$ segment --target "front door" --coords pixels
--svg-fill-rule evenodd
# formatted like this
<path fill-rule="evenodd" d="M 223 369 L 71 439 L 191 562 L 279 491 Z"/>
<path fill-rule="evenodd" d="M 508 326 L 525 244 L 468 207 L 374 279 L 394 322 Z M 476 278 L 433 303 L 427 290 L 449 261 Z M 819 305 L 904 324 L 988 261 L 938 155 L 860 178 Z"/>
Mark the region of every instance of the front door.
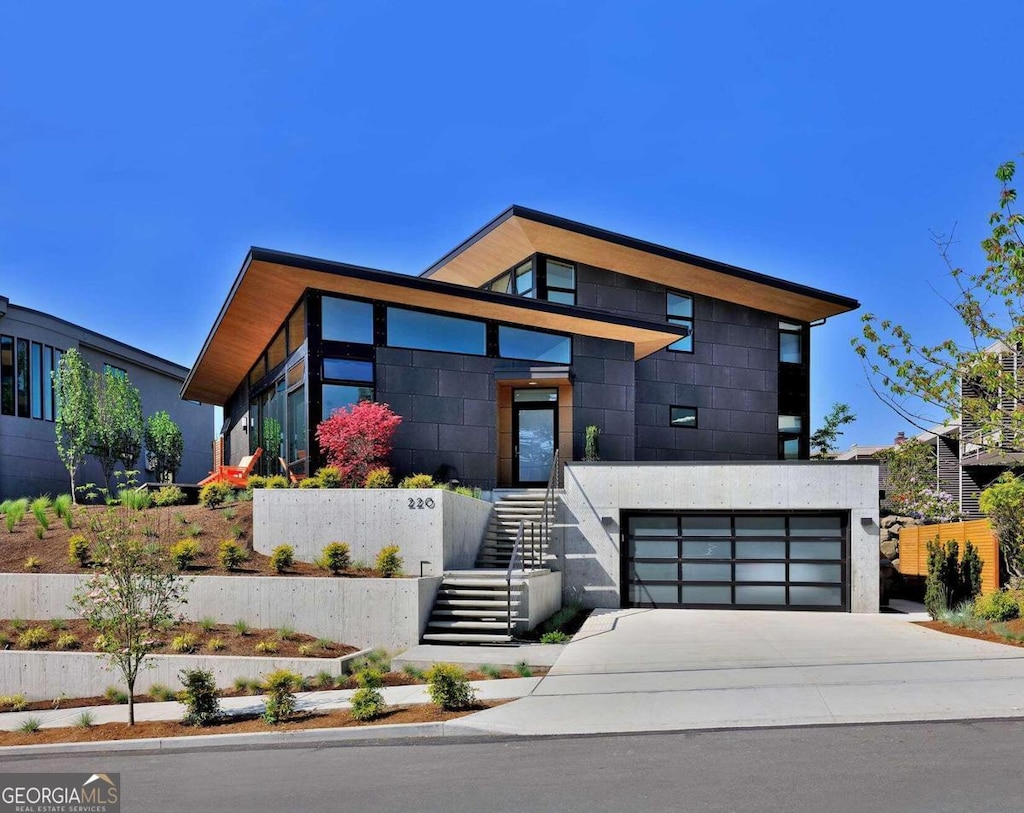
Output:
<path fill-rule="evenodd" d="M 513 390 L 513 477 L 515 486 L 530 487 L 542 487 L 547 484 L 556 444 L 557 428 L 558 389 L 531 388 Z"/>

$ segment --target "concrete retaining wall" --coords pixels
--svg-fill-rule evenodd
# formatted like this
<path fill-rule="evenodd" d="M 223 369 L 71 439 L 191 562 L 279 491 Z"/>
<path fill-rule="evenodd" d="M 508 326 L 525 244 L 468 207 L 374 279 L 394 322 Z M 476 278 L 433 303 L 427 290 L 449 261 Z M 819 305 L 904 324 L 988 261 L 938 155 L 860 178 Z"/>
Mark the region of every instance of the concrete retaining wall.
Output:
<path fill-rule="evenodd" d="M 193 579 L 182 611 L 190 621 L 209 617 L 226 624 L 243 618 L 253 628 L 277 628 L 287 625 L 300 632 L 362 648 L 383 647 L 391 651 L 417 645 L 425 626 L 442 577 L 377 579 L 294 577 L 199 576 Z M 0 617 L 32 619 L 68 618 L 75 614 L 69 609 L 74 589 L 88 577 L 83 575 L 2 573 L 0 577 Z"/>
<path fill-rule="evenodd" d="M 798 462 L 610 464 L 606 463 L 576 463 L 566 466 L 564 476 L 565 492 L 558 522 L 564 525 L 557 565 L 563 570 L 566 599 L 578 598 L 588 607 L 620 607 L 620 511 L 637 509 L 662 510 L 780 511 L 823 510 L 849 512 L 851 590 L 848 602 L 852 612 L 879 612 L 878 536 L 879 532 L 877 464 L 804 461 Z"/>
<path fill-rule="evenodd" d="M 532 630 L 560 609 L 562 605 L 562 573 L 555 571 L 523 574 L 527 577 L 522 599 L 524 606 L 520 608 L 524 618 L 529 619 L 523 628 Z"/>
<path fill-rule="evenodd" d="M 490 503 L 439 489 L 379 489 L 269 490 L 262 489 L 254 491 L 254 549 L 268 555 L 278 544 L 292 544 L 299 561 L 314 561 L 328 543 L 337 541 L 349 543 L 353 561 L 372 563 L 381 547 L 392 544 L 399 546 L 407 575 L 442 575 L 445 569 L 472 568 L 492 509 Z"/>
<path fill-rule="evenodd" d="M 0 694 L 24 694 L 29 701 L 55 699 L 63 694 L 70 698 L 102 695 L 110 685 L 125 690 L 120 672 L 111 669 L 105 656 L 86 652 L 45 652 L 0 650 Z M 178 671 L 188 668 L 211 669 L 218 687 L 229 688 L 237 677 L 256 679 L 277 669 L 286 668 L 305 676 L 313 676 L 322 671 L 337 675 L 346 674 L 348 664 L 361 654 L 354 653 L 344 658 L 299 658 L 196 655 L 152 655 L 145 660 L 137 678 L 136 693 L 146 693 L 153 684 L 160 684 L 175 690 L 182 688 Z"/>

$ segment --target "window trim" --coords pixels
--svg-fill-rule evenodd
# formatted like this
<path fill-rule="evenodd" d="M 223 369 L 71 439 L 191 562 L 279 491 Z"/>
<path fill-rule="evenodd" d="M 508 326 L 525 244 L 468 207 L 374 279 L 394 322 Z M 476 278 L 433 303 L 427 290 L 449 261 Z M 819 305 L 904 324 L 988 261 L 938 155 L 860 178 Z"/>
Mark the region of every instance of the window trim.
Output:
<path fill-rule="evenodd" d="M 669 425 L 671 428 L 689 430 L 699 428 L 699 410 L 697 406 L 683 405 L 669 405 Z M 691 425 L 674 423 L 672 416 L 674 410 L 692 410 L 693 416 L 693 422 Z"/>

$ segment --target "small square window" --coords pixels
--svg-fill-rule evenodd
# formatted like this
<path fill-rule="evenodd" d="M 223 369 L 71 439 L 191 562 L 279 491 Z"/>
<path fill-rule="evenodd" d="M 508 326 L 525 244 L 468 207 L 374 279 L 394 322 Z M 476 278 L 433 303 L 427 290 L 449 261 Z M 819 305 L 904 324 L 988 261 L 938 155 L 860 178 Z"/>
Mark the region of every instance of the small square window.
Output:
<path fill-rule="evenodd" d="M 677 428 L 697 428 L 697 408 L 685 406 L 670 406 L 670 426 Z"/>

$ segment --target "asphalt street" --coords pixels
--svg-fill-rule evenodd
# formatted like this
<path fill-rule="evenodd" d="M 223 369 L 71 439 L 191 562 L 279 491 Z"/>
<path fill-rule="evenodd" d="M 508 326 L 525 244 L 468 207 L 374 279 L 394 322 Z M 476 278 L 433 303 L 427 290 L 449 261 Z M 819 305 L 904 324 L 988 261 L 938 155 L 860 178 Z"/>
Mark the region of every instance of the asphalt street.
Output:
<path fill-rule="evenodd" d="M 169 752 L 145 755 L 70 755 L 0 759 L 0 771 L 58 771 L 121 772 L 123 811 L 153 813 L 209 810 L 224 813 L 263 811 L 588 811 L 785 811 L 789 813 L 844 813 L 848 811 L 943 811 L 996 813 L 1022 810 L 1020 775 L 1024 730 L 1023 721 L 955 722 L 573 737 L 304 748 Z M 879 691 L 898 691 L 898 686 L 879 687 Z"/>

